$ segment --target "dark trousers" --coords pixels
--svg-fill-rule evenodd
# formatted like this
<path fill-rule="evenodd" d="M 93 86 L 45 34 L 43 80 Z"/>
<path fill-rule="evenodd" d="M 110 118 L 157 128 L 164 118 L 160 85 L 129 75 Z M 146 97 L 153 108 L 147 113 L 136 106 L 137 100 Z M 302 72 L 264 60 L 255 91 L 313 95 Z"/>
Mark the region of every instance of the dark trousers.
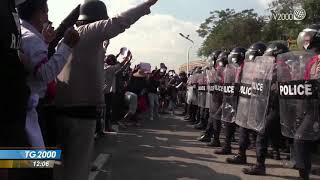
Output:
<path fill-rule="evenodd" d="M 184 110 L 183 114 L 186 115 L 187 115 L 189 110 L 188 109 L 189 106 L 186 102 L 184 105 Z"/>
<path fill-rule="evenodd" d="M 194 121 L 196 121 L 197 116 L 198 112 L 198 106 L 196 105 L 191 105 L 190 112 L 191 116 L 191 120 Z"/>
<path fill-rule="evenodd" d="M 275 111 L 271 111 L 267 116 L 266 120 L 266 124 L 264 132 L 258 133 L 256 141 L 256 147 L 257 163 L 265 166 L 265 162 L 268 151 L 268 148 L 269 140 L 271 140 L 274 150 L 278 150 L 280 146 L 281 129 L 279 112 Z"/>
<path fill-rule="evenodd" d="M 315 142 L 313 141 L 295 140 L 294 141 L 294 158 L 296 163 L 296 167 L 300 170 L 304 170 L 305 172 L 309 174 L 311 170 L 312 163 L 311 158 L 311 153 L 313 149 Z"/>
<path fill-rule="evenodd" d="M 213 136 L 214 140 L 220 141 L 218 140 L 220 140 L 221 128 L 221 124 L 222 124 L 220 119 L 214 119 L 213 122 Z"/>
<path fill-rule="evenodd" d="M 96 127 L 96 132 L 103 132 L 103 131 L 111 128 L 111 119 L 112 115 L 111 117 L 112 105 L 112 101 L 113 93 L 107 93 L 109 94 L 105 94 L 105 114 L 104 121 L 103 123 L 101 119 L 99 119 L 97 120 Z M 103 125 L 104 122 L 104 127 Z"/>
<path fill-rule="evenodd" d="M 223 148 L 228 150 L 231 149 L 231 144 L 232 138 L 234 135 L 236 128 L 236 124 L 234 123 L 230 123 L 226 122 L 224 123 L 225 125 L 225 143 Z"/>
<path fill-rule="evenodd" d="M 123 107 L 124 101 L 124 94 L 120 93 L 115 93 L 112 98 L 112 107 L 111 122 L 116 124 L 116 123 L 122 119 L 123 115 L 124 105 Z"/>
<path fill-rule="evenodd" d="M 200 108 L 200 120 L 202 124 L 207 124 L 209 116 L 209 109 L 205 108 Z"/>
<path fill-rule="evenodd" d="M 220 140 L 221 126 L 221 120 L 217 119 L 214 115 L 215 115 L 215 113 L 211 113 L 210 111 L 208 121 L 205 131 L 205 133 L 206 135 L 211 137 L 212 135 L 214 139 L 214 140 L 218 141 Z"/>
<path fill-rule="evenodd" d="M 197 106 L 196 117 L 196 121 L 199 122 L 200 122 L 201 118 L 202 112 L 203 109 L 201 107 Z"/>
<path fill-rule="evenodd" d="M 251 130 L 241 127 L 240 126 L 239 145 L 239 154 L 246 156 L 244 155 L 246 155 L 246 151 L 248 148 L 250 144 L 250 132 L 252 132 Z"/>
<path fill-rule="evenodd" d="M 211 135 L 212 137 L 214 132 L 213 123 L 213 118 L 210 116 L 208 120 L 207 127 L 206 125 L 205 133 L 206 135 L 211 137 Z"/>

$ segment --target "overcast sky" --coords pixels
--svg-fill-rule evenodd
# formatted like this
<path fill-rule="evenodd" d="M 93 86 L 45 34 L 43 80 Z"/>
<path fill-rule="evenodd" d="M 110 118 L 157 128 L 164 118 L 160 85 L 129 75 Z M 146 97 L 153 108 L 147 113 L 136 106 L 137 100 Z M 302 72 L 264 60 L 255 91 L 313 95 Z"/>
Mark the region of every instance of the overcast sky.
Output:
<path fill-rule="evenodd" d="M 178 68 L 181 64 L 185 63 L 187 58 L 187 49 L 191 44 L 179 36 L 180 32 L 190 36 L 190 38 L 196 42 L 191 52 L 191 60 L 198 59 L 197 55 L 197 51 L 203 40 L 197 35 L 196 31 L 201 23 L 209 16 L 210 11 L 231 8 L 238 10 L 253 8 L 260 14 L 266 14 L 267 3 L 271 0 L 159 0 L 157 4 L 152 9 L 152 14 L 142 18 L 128 30 L 112 40 L 107 53 L 117 53 L 120 48 L 124 46 L 129 47 L 133 52 L 135 63 L 144 62 L 149 62 L 154 66 L 159 65 L 160 62 L 164 62 L 169 68 L 174 69 Z M 49 8 L 49 17 L 56 27 L 61 21 L 77 4 L 81 4 L 84 0 L 48 0 Z M 142 0 L 103 0 L 107 5 L 109 16 L 113 16 L 126 10 L 144 1 Z"/>

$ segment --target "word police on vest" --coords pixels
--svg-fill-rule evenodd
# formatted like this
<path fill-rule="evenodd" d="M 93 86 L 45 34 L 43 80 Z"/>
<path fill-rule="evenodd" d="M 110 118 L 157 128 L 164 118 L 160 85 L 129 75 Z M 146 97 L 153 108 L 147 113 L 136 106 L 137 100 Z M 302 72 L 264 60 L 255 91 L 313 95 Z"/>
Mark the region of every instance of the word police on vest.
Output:
<path fill-rule="evenodd" d="M 280 84 L 279 88 L 281 97 L 282 96 L 311 96 L 313 95 L 312 88 L 313 87 L 312 84 L 289 84 L 291 85 Z"/>

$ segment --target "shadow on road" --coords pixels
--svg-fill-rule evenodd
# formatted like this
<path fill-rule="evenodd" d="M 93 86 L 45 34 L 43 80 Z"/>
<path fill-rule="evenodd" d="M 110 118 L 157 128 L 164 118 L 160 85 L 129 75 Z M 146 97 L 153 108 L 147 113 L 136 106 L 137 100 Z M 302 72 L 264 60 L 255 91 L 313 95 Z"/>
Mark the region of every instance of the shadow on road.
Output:
<path fill-rule="evenodd" d="M 168 118 L 164 118 L 158 121 L 145 121 L 143 127 L 136 129 L 129 129 L 118 135 L 117 151 L 112 156 L 109 166 L 112 180 L 168 180 L 191 179 L 197 179 L 240 180 L 238 176 L 219 173 L 210 167 L 210 163 L 222 163 L 214 160 L 216 158 L 213 154 L 213 149 L 210 149 L 199 151 L 200 144 L 194 140 L 194 135 L 190 135 L 190 128 L 186 127 L 184 123 L 179 121 Z"/>

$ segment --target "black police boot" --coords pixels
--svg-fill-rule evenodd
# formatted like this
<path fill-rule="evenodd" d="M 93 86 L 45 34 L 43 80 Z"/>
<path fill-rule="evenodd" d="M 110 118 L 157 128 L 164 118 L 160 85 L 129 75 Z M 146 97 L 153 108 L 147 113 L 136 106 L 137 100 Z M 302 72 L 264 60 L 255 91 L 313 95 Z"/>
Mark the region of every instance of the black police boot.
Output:
<path fill-rule="evenodd" d="M 281 160 L 281 158 L 280 151 L 278 150 L 274 150 L 273 153 L 273 159 L 277 160 Z"/>
<path fill-rule="evenodd" d="M 266 175 L 266 170 L 265 165 L 255 165 L 249 168 L 245 168 L 242 170 L 244 174 L 253 175 L 257 175 L 261 176 Z"/>
<path fill-rule="evenodd" d="M 231 155 L 232 153 L 231 148 L 221 148 L 223 149 L 215 150 L 214 152 L 215 154 L 222 155 Z"/>
<path fill-rule="evenodd" d="M 221 147 L 220 141 L 216 139 L 212 139 L 210 143 L 207 144 L 207 146 L 214 147 Z"/>
<path fill-rule="evenodd" d="M 193 119 L 190 123 L 192 124 L 190 125 L 195 125 L 199 123 L 200 121 L 200 120 L 196 118 L 197 119 Z"/>
<path fill-rule="evenodd" d="M 184 120 L 186 120 L 186 121 L 191 119 L 191 116 L 190 115 L 186 115 L 185 117 L 184 115 Z"/>
<path fill-rule="evenodd" d="M 194 125 L 194 129 L 203 130 L 205 129 L 205 126 L 202 120 L 198 123 L 199 124 Z"/>
<path fill-rule="evenodd" d="M 239 154 L 231 158 L 227 158 L 226 161 L 227 162 L 231 164 L 246 164 L 247 162 L 246 156 L 245 155 L 241 155 Z"/>
<path fill-rule="evenodd" d="M 301 177 L 298 177 L 302 180 L 309 180 L 309 172 L 305 170 L 301 169 L 299 171 L 299 176 Z"/>
<path fill-rule="evenodd" d="M 210 142 L 211 141 L 211 137 L 205 133 L 205 134 L 202 135 L 198 138 L 197 139 L 198 141 L 203 142 Z"/>

